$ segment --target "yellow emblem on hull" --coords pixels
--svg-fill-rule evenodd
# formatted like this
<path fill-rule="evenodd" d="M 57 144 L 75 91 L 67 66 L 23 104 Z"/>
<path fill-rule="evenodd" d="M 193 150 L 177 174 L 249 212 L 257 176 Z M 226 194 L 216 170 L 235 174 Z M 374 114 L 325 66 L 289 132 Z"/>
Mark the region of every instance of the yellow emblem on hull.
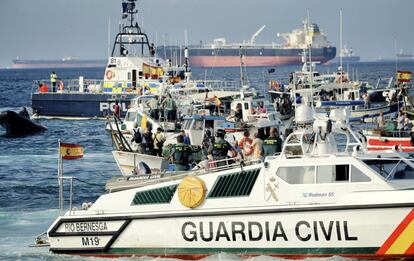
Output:
<path fill-rule="evenodd" d="M 187 176 L 183 180 L 178 187 L 178 196 L 180 201 L 183 206 L 190 208 L 195 208 L 202 204 L 204 200 L 206 192 L 206 188 L 204 182 L 200 178 L 196 177 Z"/>

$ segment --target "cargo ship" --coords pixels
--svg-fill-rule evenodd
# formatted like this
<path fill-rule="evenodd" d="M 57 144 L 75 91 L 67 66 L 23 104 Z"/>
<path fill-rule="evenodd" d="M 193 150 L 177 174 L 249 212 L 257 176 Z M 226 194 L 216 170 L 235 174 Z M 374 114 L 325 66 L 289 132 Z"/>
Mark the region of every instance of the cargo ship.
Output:
<path fill-rule="evenodd" d="M 108 61 L 104 59 L 79 59 L 75 57 L 66 57 L 61 59 L 49 60 L 44 59 L 40 60 L 18 59 L 13 60 L 12 69 L 26 69 L 47 68 L 53 69 L 60 68 L 94 68 L 105 67 Z"/>
<path fill-rule="evenodd" d="M 243 62 L 245 66 L 272 66 L 294 64 L 301 64 L 303 50 L 311 46 L 312 60 L 316 62 L 325 63 L 336 57 L 336 49 L 328 40 L 325 34 L 319 29 L 318 25 L 304 21 L 303 28 L 294 30 L 289 33 L 278 33 L 277 36 L 284 39 L 284 44 L 278 44 L 274 43 L 268 44 L 256 44 L 256 38 L 264 29 L 265 25 L 261 27 L 258 31 L 251 36 L 250 40 L 242 43 L 227 43 L 225 38 L 220 38 L 216 39 L 210 44 L 206 44 L 192 45 L 188 46 L 189 51 L 190 63 L 191 67 L 235 67 L 240 66 L 240 54 L 245 58 Z M 169 59 L 179 63 L 181 57 L 183 57 L 183 49 L 178 46 L 164 46 L 157 46 L 157 55 L 165 59 Z"/>

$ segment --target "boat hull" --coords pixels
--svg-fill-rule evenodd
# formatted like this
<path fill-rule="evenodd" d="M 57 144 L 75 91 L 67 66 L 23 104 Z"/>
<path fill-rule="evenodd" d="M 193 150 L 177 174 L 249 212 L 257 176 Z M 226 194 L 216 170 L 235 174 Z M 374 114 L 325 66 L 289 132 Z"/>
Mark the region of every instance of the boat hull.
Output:
<path fill-rule="evenodd" d="M 403 104 L 401 101 L 399 104 L 397 103 L 392 104 L 383 106 L 375 107 L 368 109 L 362 109 L 352 110 L 350 120 L 353 121 L 364 121 L 368 119 L 370 119 L 377 118 L 380 114 L 381 112 L 385 115 L 398 112 L 400 110 L 399 109 L 403 108 Z"/>
<path fill-rule="evenodd" d="M 243 54 L 243 65 L 250 67 L 287 65 L 292 64 L 301 64 L 303 49 L 297 48 L 280 47 L 258 46 L 244 46 L 241 48 L 232 46 L 230 47 L 226 46 L 218 48 L 209 48 L 197 46 L 188 46 L 190 66 L 193 67 L 240 67 L 240 54 Z M 326 63 L 335 57 L 336 53 L 336 47 L 323 47 L 321 48 L 312 48 L 312 60 L 315 62 Z M 159 46 L 156 53 L 164 59 L 171 59 L 171 57 L 184 57 L 184 50 L 178 46 Z"/>
<path fill-rule="evenodd" d="M 371 258 L 414 257 L 412 229 L 414 214 L 413 206 L 399 206 L 395 205 L 369 206 L 317 207 L 255 210 L 236 210 L 217 213 L 217 210 L 206 212 L 156 213 L 122 216 L 66 217 L 57 220 L 48 233 L 52 252 L 58 253 L 106 257 L 131 256 L 150 256 L 189 259 L 198 259 L 223 252 L 246 256 L 265 255 L 285 257 L 330 256 L 337 255 L 341 256 Z"/>
<path fill-rule="evenodd" d="M 95 117 L 102 118 L 113 114 L 114 110 L 115 100 L 120 102 L 122 118 L 126 113 L 131 99 L 135 97 L 137 94 L 129 93 L 119 95 L 107 93 L 98 93 L 94 94 L 90 93 L 32 93 L 32 110 L 40 116 L 55 117 L 71 117 L 75 118 L 80 117 L 92 118 Z"/>

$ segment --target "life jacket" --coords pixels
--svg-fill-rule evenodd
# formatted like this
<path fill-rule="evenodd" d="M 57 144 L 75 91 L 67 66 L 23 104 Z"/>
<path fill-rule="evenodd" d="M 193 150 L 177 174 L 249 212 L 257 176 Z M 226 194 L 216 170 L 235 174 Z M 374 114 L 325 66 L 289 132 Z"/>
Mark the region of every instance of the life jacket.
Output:
<path fill-rule="evenodd" d="M 189 163 L 189 159 L 191 154 L 191 150 L 190 146 L 187 145 L 182 143 L 178 143 L 180 144 L 175 144 L 173 147 L 173 163 L 176 164 L 187 164 Z"/>

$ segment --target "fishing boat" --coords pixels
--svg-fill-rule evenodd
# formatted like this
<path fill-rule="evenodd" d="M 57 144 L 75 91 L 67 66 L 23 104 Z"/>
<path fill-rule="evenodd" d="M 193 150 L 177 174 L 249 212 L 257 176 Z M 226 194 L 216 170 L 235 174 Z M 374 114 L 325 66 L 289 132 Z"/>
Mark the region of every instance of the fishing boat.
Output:
<path fill-rule="evenodd" d="M 244 256 L 266 255 L 293 258 L 332 256 L 378 259 L 413 258 L 411 228 L 414 216 L 414 165 L 411 159 L 396 151 L 367 151 L 361 136 L 351 130 L 348 124 L 349 111 L 334 108 L 329 115 L 308 119 L 312 112 L 301 104 L 296 110 L 307 113 L 297 116 L 298 122 L 313 122 L 313 124 L 301 127 L 287 137 L 281 154 L 267 157 L 263 162 L 238 162 L 220 167 L 183 172 L 173 176 L 140 182 L 134 181 L 126 188 L 100 196 L 92 205 L 84 204 L 83 209 L 71 209 L 56 219 L 46 233 L 53 253 L 104 257 L 139 256 L 164 257 L 186 259 L 199 259 L 221 252 L 232 253 Z M 336 135 L 341 135 L 345 144 L 339 144 Z"/>
<path fill-rule="evenodd" d="M 40 132 L 48 130 L 46 127 L 32 120 L 26 115 L 12 111 L 5 111 L 0 114 L 0 125 L 6 129 L 6 135 L 13 136 L 20 136 L 34 134 Z"/>

